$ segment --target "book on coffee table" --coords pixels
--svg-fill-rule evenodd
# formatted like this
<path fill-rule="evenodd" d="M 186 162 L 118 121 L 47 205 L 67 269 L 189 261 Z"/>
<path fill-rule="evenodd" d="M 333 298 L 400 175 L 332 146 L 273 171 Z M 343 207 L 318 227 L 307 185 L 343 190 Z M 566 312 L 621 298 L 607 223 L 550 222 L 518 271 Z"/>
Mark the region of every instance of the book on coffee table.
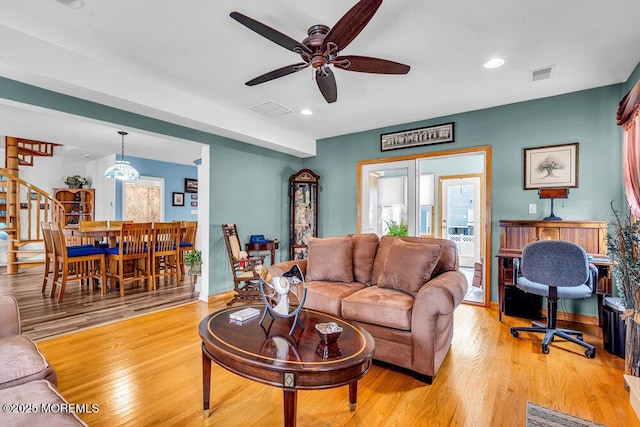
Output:
<path fill-rule="evenodd" d="M 252 307 L 249 307 L 229 314 L 229 320 L 236 322 L 244 322 L 259 316 L 262 312 L 260 310 Z"/>

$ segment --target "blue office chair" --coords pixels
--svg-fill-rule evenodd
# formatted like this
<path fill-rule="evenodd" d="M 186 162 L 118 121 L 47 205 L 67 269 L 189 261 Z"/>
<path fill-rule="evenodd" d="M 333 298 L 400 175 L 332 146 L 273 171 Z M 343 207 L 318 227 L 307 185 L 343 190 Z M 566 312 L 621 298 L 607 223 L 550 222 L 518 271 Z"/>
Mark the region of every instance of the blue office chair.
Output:
<path fill-rule="evenodd" d="M 511 327 L 510 331 L 514 337 L 518 337 L 520 332 L 533 332 L 546 333 L 542 343 L 542 353 L 549 354 L 549 345 L 556 336 L 580 345 L 587 348 L 585 355 L 590 358 L 594 358 L 596 353 L 595 347 L 583 341 L 583 335 L 580 331 L 556 328 L 557 314 L 557 302 L 559 298 L 580 299 L 588 298 L 593 294 L 598 275 L 596 267 L 588 262 L 587 255 L 582 247 L 572 242 L 556 240 L 543 240 L 528 243 L 523 250 L 521 259 L 514 259 L 514 282 L 518 288 L 526 292 L 547 297 L 547 325 L 534 321 L 532 327 Z"/>

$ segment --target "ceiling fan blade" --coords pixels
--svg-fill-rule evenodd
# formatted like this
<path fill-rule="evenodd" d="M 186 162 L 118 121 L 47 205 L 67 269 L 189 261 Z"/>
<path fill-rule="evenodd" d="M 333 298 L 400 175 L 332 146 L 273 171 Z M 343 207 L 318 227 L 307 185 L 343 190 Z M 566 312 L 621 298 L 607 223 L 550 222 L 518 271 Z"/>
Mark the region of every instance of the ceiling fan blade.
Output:
<path fill-rule="evenodd" d="M 283 67 L 269 72 L 255 78 L 245 83 L 248 86 L 252 86 L 272 80 L 281 77 L 294 73 L 303 69 L 310 65 L 303 62 Z"/>
<path fill-rule="evenodd" d="M 329 103 L 334 103 L 337 99 L 337 87 L 334 74 L 329 67 L 324 67 L 316 70 L 316 81 L 319 89 L 325 99 Z"/>
<path fill-rule="evenodd" d="M 324 38 L 322 46 L 322 51 L 326 50 L 327 44 L 330 42 L 337 44 L 339 51 L 347 47 L 364 28 L 374 15 L 381 4 L 383 0 L 361 0 L 346 13 L 333 27 Z"/>
<path fill-rule="evenodd" d="M 345 56 L 336 57 L 333 63 L 335 67 L 349 71 L 383 74 L 406 74 L 410 71 L 410 66 L 396 62 L 383 59 L 362 56 L 350 55 Z"/>
<path fill-rule="evenodd" d="M 231 12 L 230 16 L 234 19 L 248 28 L 277 44 L 296 53 L 306 52 L 310 54 L 313 52 L 309 48 L 288 36 L 283 34 L 276 30 L 238 12 Z"/>

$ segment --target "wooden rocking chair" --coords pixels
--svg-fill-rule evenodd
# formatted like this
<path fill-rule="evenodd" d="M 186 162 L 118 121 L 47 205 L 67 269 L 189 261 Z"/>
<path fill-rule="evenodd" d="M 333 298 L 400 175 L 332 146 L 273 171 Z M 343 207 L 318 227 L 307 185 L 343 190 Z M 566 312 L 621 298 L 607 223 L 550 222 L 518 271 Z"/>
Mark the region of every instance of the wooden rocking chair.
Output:
<path fill-rule="evenodd" d="M 228 253 L 234 284 L 235 296 L 226 304 L 229 306 L 237 302 L 246 302 L 253 303 L 263 301 L 257 284 L 260 278 L 259 272 L 264 262 L 264 256 L 255 257 L 240 259 L 240 253 L 242 249 L 241 243 L 238 234 L 236 224 L 223 224 L 222 228 Z"/>

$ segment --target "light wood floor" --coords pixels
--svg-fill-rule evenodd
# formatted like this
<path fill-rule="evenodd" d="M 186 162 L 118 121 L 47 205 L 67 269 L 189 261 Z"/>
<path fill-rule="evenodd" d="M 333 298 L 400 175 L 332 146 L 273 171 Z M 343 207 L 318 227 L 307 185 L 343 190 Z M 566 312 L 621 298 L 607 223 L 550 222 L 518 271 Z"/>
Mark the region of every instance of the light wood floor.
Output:
<path fill-rule="evenodd" d="M 574 345 L 565 343 L 553 344 L 548 356 L 541 353 L 538 335 L 522 334 L 518 340 L 510 335 L 508 326 L 527 324 L 525 320 L 507 317 L 499 324 L 496 310 L 463 305 L 456 312 L 453 345 L 432 386 L 421 383 L 404 373 L 375 365 L 359 383 L 357 411 L 349 412 L 348 387 L 319 391 L 300 391 L 298 398 L 298 425 L 327 427 L 350 426 L 525 426 L 526 406 L 528 401 L 610 426 L 631 426 L 640 424 L 628 402 L 629 396 L 623 385 L 623 360 L 603 351 L 599 328 L 583 325 L 586 340 L 598 344 L 596 359 L 589 359 Z M 38 346 L 58 372 L 60 392 L 72 403 L 99 404 L 99 412 L 79 415 L 91 426 L 131 425 L 140 426 L 178 425 L 183 426 L 277 426 L 283 423 L 282 390 L 243 379 L 214 364 L 212 375 L 212 414 L 204 420 L 201 409 L 201 351 L 197 327 L 201 319 L 211 312 L 223 307 L 229 296 L 225 295 L 216 302 L 209 303 L 199 302 L 39 342 Z"/>
<path fill-rule="evenodd" d="M 35 340 L 80 330 L 89 327 L 153 312 L 159 309 L 182 304 L 197 299 L 197 294 L 192 294 L 190 276 L 184 274 L 179 282 L 160 279 L 155 290 L 149 292 L 145 286 L 126 285 L 126 294 L 122 298 L 116 288 L 103 296 L 99 289 L 93 289 L 88 285 L 82 285 L 77 281 L 68 282 L 63 303 L 58 302 L 56 298 L 49 298 L 51 287 L 50 279 L 45 293 L 42 293 L 43 266 L 23 270 L 20 274 L 12 275 L 4 274 L 5 268 L 0 269 L 0 295 L 12 295 L 18 300 L 21 316 L 22 332 Z"/>

